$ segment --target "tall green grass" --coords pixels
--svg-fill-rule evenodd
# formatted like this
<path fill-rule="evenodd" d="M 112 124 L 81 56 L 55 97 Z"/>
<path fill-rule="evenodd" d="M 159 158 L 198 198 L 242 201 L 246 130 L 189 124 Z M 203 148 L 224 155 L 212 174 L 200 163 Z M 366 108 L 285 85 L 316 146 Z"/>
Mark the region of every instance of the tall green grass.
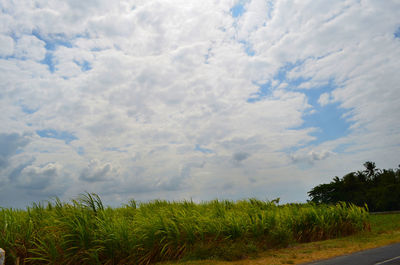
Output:
<path fill-rule="evenodd" d="M 6 250 L 6 264 L 13 264 L 18 259 L 21 264 L 148 264 L 163 260 L 180 259 L 218 258 L 223 259 L 238 259 L 249 253 L 268 248 L 284 246 L 291 243 L 327 239 L 351 234 L 369 228 L 369 214 L 365 209 L 351 205 L 341 204 L 334 206 L 307 204 L 293 204 L 280 206 L 273 202 L 252 199 L 239 201 L 215 200 L 198 204 L 191 201 L 171 202 L 156 200 L 151 202 L 138 204 L 134 201 L 121 208 L 106 208 L 96 194 L 85 194 L 67 204 L 57 199 L 46 204 L 34 204 L 25 210 L 0 209 L 0 246 Z"/>

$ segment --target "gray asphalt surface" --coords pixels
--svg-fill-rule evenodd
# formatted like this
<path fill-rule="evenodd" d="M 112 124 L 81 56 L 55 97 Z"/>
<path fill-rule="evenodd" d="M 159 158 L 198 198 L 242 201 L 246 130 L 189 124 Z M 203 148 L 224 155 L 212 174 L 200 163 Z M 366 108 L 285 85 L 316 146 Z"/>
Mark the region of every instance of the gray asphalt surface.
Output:
<path fill-rule="evenodd" d="M 400 243 L 396 243 L 398 244 L 394 244 L 378 248 L 372 249 L 334 258 L 310 263 L 305 263 L 311 265 L 382 265 L 394 265 L 396 264 L 400 265 Z"/>

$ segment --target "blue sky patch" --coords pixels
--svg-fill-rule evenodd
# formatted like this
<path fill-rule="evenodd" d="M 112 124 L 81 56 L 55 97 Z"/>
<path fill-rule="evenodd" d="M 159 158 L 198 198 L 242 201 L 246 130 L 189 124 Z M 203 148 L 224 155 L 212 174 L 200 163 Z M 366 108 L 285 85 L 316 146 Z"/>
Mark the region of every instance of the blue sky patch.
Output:
<path fill-rule="evenodd" d="M 49 52 L 47 52 L 44 59 L 40 62 L 40 63 L 48 65 L 50 73 L 54 73 L 55 69 L 55 63 L 53 59 L 53 54 Z"/>
<path fill-rule="evenodd" d="M 293 79 L 288 79 L 287 74 L 296 67 L 300 66 L 304 61 L 300 61 L 293 63 L 287 63 L 282 67 L 278 71 L 272 78 L 280 83 L 286 83 L 289 85 L 284 89 L 291 90 L 295 90 L 306 95 L 308 102 L 312 107 L 313 112 L 304 114 L 303 119 L 304 123 L 300 126 L 295 128 L 290 128 L 295 130 L 311 128 L 315 128 L 314 132 L 309 134 L 317 139 L 307 144 L 312 144 L 317 145 L 326 141 L 334 140 L 348 135 L 351 122 L 342 117 L 350 110 L 340 108 L 340 103 L 333 103 L 323 106 L 318 103 L 321 94 L 333 91 L 336 87 L 333 79 L 328 81 L 327 85 L 308 89 L 298 88 L 301 84 L 310 80 L 312 78 L 305 77 L 301 77 Z M 267 97 L 272 93 L 273 89 L 271 86 L 271 81 L 261 85 L 259 91 L 248 98 L 246 102 L 253 103 L 262 100 Z M 299 148 L 303 146 L 300 144 Z"/>
<path fill-rule="evenodd" d="M 310 134 L 316 137 L 316 140 L 312 141 L 311 144 L 315 144 L 317 145 L 326 141 L 335 140 L 348 135 L 351 123 L 343 118 L 343 115 L 346 114 L 346 110 L 339 107 L 338 103 L 334 104 L 330 104 L 322 107 L 313 106 L 317 112 L 303 116 L 304 122 L 299 129 L 314 127 L 318 129 Z"/>
<path fill-rule="evenodd" d="M 200 147 L 199 143 L 198 145 L 197 143 L 194 149 L 195 151 L 199 151 L 206 154 L 213 153 L 214 153 L 214 151 L 210 149 Z"/>
<path fill-rule="evenodd" d="M 77 148 L 77 153 L 82 156 L 85 154 L 85 150 L 84 147 L 80 146 Z"/>
<path fill-rule="evenodd" d="M 343 118 L 343 115 L 347 113 L 348 110 L 341 108 L 339 103 L 329 104 L 325 106 L 321 106 L 318 102 L 321 94 L 333 91 L 336 87 L 333 80 L 329 80 L 328 84 L 323 86 L 307 89 L 300 89 L 298 88 L 301 84 L 310 80 L 311 78 L 300 77 L 295 79 L 287 79 L 287 73 L 296 67 L 304 63 L 300 61 L 295 63 L 288 63 L 277 72 L 273 79 L 280 81 L 280 83 L 284 82 L 288 83 L 287 89 L 294 89 L 305 94 L 309 104 L 313 107 L 314 113 L 305 114 L 303 117 L 304 122 L 300 127 L 292 129 L 296 129 L 316 128 L 315 132 L 309 134 L 317 138 L 309 144 L 313 144 L 317 145 L 323 142 L 338 139 L 347 135 L 348 135 L 351 123 Z"/>
<path fill-rule="evenodd" d="M 312 127 L 318 129 L 310 134 L 317 139 L 310 143 L 318 145 L 323 142 L 338 139 L 349 134 L 349 129 L 352 123 L 343 117 L 349 110 L 340 107 L 340 103 L 331 103 L 322 107 L 318 102 L 318 100 L 323 93 L 332 92 L 336 87 L 332 79 L 328 84 L 324 86 L 310 89 L 305 89 L 299 90 L 307 96 L 308 102 L 313 108 L 314 112 L 303 116 L 304 123 L 296 129 L 303 129 Z"/>
<path fill-rule="evenodd" d="M 259 85 L 259 91 L 251 95 L 251 97 L 247 99 L 248 104 L 249 103 L 253 103 L 261 100 L 271 95 L 272 93 L 271 82 L 269 82 Z"/>
<path fill-rule="evenodd" d="M 28 114 L 32 114 L 36 112 L 37 111 L 38 111 L 37 107 L 35 110 L 35 108 L 31 108 L 25 105 L 21 105 L 21 109 L 24 113 Z"/>
<path fill-rule="evenodd" d="M 40 137 L 45 138 L 52 138 L 60 140 L 64 140 L 67 144 L 74 140 L 75 140 L 79 139 L 71 133 L 70 133 L 66 131 L 59 131 L 52 129 L 46 129 L 44 130 L 37 130 L 36 132 Z"/>
<path fill-rule="evenodd" d="M 396 31 L 394 33 L 394 37 L 396 38 L 400 38 L 400 27 L 398 27 Z"/>
<path fill-rule="evenodd" d="M 66 40 L 67 39 L 65 35 L 63 34 L 54 34 L 44 37 L 46 36 L 41 35 L 39 31 L 37 30 L 33 30 L 31 34 L 45 43 L 45 47 L 47 51 L 45 57 L 40 63 L 48 65 L 50 73 L 54 73 L 55 69 L 55 62 L 53 59 L 53 52 L 58 46 L 62 46 L 70 48 L 72 48 L 72 44 L 71 42 Z"/>
<path fill-rule="evenodd" d="M 35 30 L 33 30 L 32 33 L 32 35 L 41 40 L 44 42 L 45 42 L 45 48 L 48 50 L 54 51 L 57 47 L 58 46 L 64 46 L 70 48 L 72 47 L 72 43 L 66 40 L 66 36 L 63 34 L 54 34 L 48 37 L 47 38 L 41 35 L 39 31 Z"/>
<path fill-rule="evenodd" d="M 255 54 L 255 52 L 250 45 L 246 45 L 248 46 L 245 46 L 245 51 L 248 56 L 254 56 Z"/>
<path fill-rule="evenodd" d="M 297 87 L 304 82 L 308 81 L 312 78 L 307 78 L 301 77 L 294 79 L 288 79 L 287 77 L 287 73 L 289 72 L 296 67 L 297 67 L 304 63 L 304 61 L 297 61 L 299 62 L 291 63 L 286 63 L 285 66 L 281 67 L 275 75 L 273 80 L 276 80 L 282 83 L 284 82 L 288 84 L 288 88 L 292 89 Z"/>
<path fill-rule="evenodd" d="M 248 56 L 253 56 L 255 55 L 255 51 L 253 50 L 252 46 L 249 42 L 241 40 L 242 41 L 238 41 L 242 44 L 243 44 L 243 46 L 245 51 Z"/>
<path fill-rule="evenodd" d="M 92 69 L 91 64 L 87 61 L 85 60 L 81 62 L 75 61 L 74 61 L 77 65 L 81 67 L 81 71 L 86 72 L 84 71 L 88 71 Z"/>
<path fill-rule="evenodd" d="M 320 99 L 321 94 L 334 91 L 336 87 L 336 86 L 333 80 L 329 80 L 329 82 L 325 85 L 324 86 L 307 89 L 299 89 L 298 91 L 305 93 L 308 99 L 308 103 L 313 106 L 317 106 L 321 105 L 318 103 L 319 97 Z"/>
<path fill-rule="evenodd" d="M 211 50 L 212 52 L 212 48 L 210 47 L 209 49 L 208 47 L 207 54 L 206 53 L 204 57 L 205 59 L 205 64 L 206 64 L 210 63 L 208 61 L 209 59 L 212 55 Z"/>
<path fill-rule="evenodd" d="M 267 10 L 268 14 L 267 14 L 269 19 L 272 18 L 272 13 L 274 10 L 274 3 L 273 1 L 269 1 L 268 3 L 267 1 L 268 11 Z M 264 25 L 265 27 L 265 24 Z"/>
<path fill-rule="evenodd" d="M 297 62 L 295 63 L 288 63 L 284 65 L 286 66 L 281 67 L 278 71 L 274 76 L 273 79 L 279 81 L 279 83 L 283 83 L 284 82 L 288 84 L 288 89 L 290 89 L 297 88 L 300 84 L 309 80 L 311 78 L 302 78 L 302 77 L 295 79 L 289 80 L 291 79 L 287 79 L 287 74 L 289 71 L 302 64 L 304 62 Z M 247 100 L 248 103 L 253 103 L 261 100 L 267 97 L 272 94 L 273 89 L 270 81 L 267 82 L 263 84 L 256 84 L 260 87 L 258 92 L 255 93 L 250 96 Z"/>
<path fill-rule="evenodd" d="M 231 12 L 233 17 L 235 17 L 235 18 L 240 16 L 245 12 L 244 3 L 245 2 L 241 1 L 238 3 L 230 9 Z"/>

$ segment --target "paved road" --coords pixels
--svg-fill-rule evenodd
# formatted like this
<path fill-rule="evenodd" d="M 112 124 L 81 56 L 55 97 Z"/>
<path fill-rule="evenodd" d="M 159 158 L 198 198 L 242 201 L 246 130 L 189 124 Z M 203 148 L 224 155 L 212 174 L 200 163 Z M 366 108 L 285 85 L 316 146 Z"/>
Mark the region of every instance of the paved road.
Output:
<path fill-rule="evenodd" d="M 364 251 L 358 252 L 348 255 L 338 257 L 331 259 L 309 263 L 306 264 L 319 265 L 396 265 L 400 265 L 400 243 L 396 243 L 398 244 L 394 244 L 382 247 Z"/>

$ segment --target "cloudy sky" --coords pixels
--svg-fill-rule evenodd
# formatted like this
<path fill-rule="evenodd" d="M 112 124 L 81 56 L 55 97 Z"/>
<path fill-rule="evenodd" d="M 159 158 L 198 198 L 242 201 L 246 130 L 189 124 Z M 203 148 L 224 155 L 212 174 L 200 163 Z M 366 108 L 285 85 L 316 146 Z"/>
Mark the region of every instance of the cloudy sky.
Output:
<path fill-rule="evenodd" d="M 365 160 L 375 161 L 379 168 L 395 168 L 400 162 L 400 2 L 395 0 L 302 1 L 270 0 L 131 0 L 121 1 L 95 0 L 0 0 L 0 206 L 22 207 L 55 196 L 68 200 L 85 191 L 98 193 L 108 205 L 118 206 L 133 198 L 143 201 L 157 198 L 171 200 L 191 199 L 195 200 L 256 198 L 269 199 L 280 197 L 282 202 L 305 202 L 310 188 L 351 171 L 360 170 Z"/>

